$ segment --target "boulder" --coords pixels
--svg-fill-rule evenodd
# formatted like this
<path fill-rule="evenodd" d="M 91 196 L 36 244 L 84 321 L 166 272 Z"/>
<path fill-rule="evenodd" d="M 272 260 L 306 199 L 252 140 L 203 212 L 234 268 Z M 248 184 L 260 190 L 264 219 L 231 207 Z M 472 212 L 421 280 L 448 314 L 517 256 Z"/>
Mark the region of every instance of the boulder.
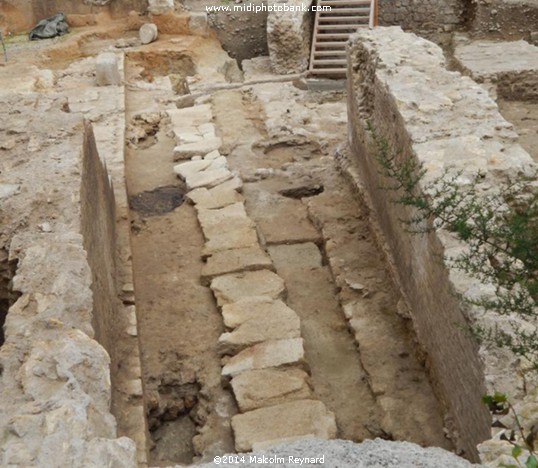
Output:
<path fill-rule="evenodd" d="M 148 44 L 154 42 L 158 37 L 158 29 L 156 25 L 152 23 L 147 23 L 142 25 L 139 31 L 139 37 L 142 44 Z"/>
<path fill-rule="evenodd" d="M 174 0 L 149 0 L 148 11 L 153 15 L 162 15 L 169 12 L 174 10 Z"/>

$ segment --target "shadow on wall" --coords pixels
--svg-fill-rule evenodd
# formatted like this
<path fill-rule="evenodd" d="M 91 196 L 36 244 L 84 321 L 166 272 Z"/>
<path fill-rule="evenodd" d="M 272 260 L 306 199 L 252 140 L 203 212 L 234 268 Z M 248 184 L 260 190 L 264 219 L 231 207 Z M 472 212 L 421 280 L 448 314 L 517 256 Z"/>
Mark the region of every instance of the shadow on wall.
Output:
<path fill-rule="evenodd" d="M 82 179 L 80 199 L 81 205 L 81 225 L 84 242 L 84 248 L 87 252 L 88 260 L 92 273 L 93 311 L 93 325 L 97 341 L 107 350 L 111 359 L 111 369 L 114 369 L 117 361 L 115 345 L 118 341 L 119 330 L 117 330 L 119 303 L 115 279 L 116 275 L 116 214 L 114 192 L 108 176 L 107 170 L 98 153 L 92 127 L 88 121 L 84 123 L 84 136 L 82 156 Z"/>

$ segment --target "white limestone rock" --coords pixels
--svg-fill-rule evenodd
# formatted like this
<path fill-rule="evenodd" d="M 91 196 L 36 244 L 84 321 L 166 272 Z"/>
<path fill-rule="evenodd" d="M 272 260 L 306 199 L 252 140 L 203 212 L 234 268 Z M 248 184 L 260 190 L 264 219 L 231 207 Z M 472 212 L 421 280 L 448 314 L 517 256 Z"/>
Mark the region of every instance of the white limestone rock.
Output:
<path fill-rule="evenodd" d="M 105 52 L 98 55 L 96 59 L 96 81 L 98 86 L 119 85 L 121 84 L 121 78 L 119 70 L 119 61 L 117 55 L 111 52 Z"/>
<path fill-rule="evenodd" d="M 145 45 L 153 42 L 157 40 L 158 36 L 158 29 L 156 25 L 152 23 L 143 24 L 139 30 L 139 36 L 141 43 Z"/>
<path fill-rule="evenodd" d="M 222 369 L 222 376 L 234 376 L 246 371 L 283 366 L 293 364 L 301 366 L 306 366 L 302 338 L 293 338 L 268 341 L 260 343 L 245 349 L 235 356 L 230 359 Z"/>
<path fill-rule="evenodd" d="M 282 75 L 297 73 L 301 73 L 307 70 L 310 53 L 310 45 L 312 34 L 312 19 L 310 9 L 312 2 L 311 0 L 290 0 L 286 3 L 300 8 L 303 4 L 306 8 L 306 11 L 284 11 L 280 12 L 274 11 L 269 12 L 267 20 L 267 34 L 268 46 L 271 64 L 274 72 Z"/>
<path fill-rule="evenodd" d="M 238 452 L 249 451 L 258 446 L 265 446 L 276 445 L 284 440 L 316 437 L 324 439 L 331 439 L 336 437 L 336 423 L 334 414 L 326 408 L 322 402 L 314 400 L 297 400 L 270 407 L 257 409 L 244 414 L 235 415 L 232 419 L 232 427 L 234 431 L 236 449 Z"/>
<path fill-rule="evenodd" d="M 259 271 L 239 273 L 221 276 L 214 279 L 211 283 L 211 288 L 220 306 L 238 301 L 249 296 L 266 296 L 272 299 L 278 299 L 283 297 L 285 292 L 285 286 L 284 281 L 281 277 L 269 270 L 263 270 Z"/>

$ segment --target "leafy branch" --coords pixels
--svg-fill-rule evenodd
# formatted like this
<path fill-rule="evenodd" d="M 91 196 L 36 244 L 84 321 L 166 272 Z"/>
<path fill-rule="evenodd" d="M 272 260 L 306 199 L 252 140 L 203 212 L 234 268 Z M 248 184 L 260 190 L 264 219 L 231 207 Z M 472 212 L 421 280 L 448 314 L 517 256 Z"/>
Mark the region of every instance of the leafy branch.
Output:
<path fill-rule="evenodd" d="M 538 468 L 538 460 L 534 443 L 538 435 L 538 425 L 534 424 L 526 434 L 517 412 L 504 393 L 495 392 L 494 394 L 482 396 L 482 403 L 486 404 L 493 415 L 502 415 L 511 412 L 514 418 L 515 429 L 511 430 L 508 436 L 504 433 L 501 436 L 501 440 L 505 440 L 512 445 L 511 455 L 517 464 L 501 464 L 500 468 Z M 529 454 L 523 465 L 519 458 L 522 454 L 524 449 L 528 451 Z M 516 443 L 516 432 L 519 437 L 520 443 Z"/>
<path fill-rule="evenodd" d="M 452 232 L 466 245 L 466 249 L 455 257 L 446 258 L 448 264 L 494 288 L 495 294 L 476 298 L 464 298 L 468 302 L 507 317 L 509 326 L 502 329 L 498 327 L 487 328 L 477 325 L 472 326 L 473 334 L 483 342 L 510 349 L 517 355 L 526 357 L 538 371 L 538 329 L 530 322 L 537 317 L 538 285 L 538 192 L 531 182 L 523 179 L 516 182 L 509 182 L 495 191 L 483 189 L 485 175 L 479 172 L 470 178 L 461 171 L 447 169 L 441 176 L 429 181 L 425 180 L 426 170 L 412 157 L 406 157 L 392 149 L 388 142 L 378 134 L 369 123 L 368 128 L 377 149 L 376 159 L 386 184 L 382 188 L 395 194 L 393 202 L 414 209 L 410 218 L 401 220 L 407 227 L 408 233 L 423 234 L 442 228 Z"/>

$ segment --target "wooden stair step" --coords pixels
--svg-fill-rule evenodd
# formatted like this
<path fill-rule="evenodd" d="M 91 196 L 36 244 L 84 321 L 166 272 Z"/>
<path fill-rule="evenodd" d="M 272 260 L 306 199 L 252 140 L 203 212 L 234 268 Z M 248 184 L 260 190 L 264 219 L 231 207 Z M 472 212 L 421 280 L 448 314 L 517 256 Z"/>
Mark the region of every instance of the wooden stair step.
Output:
<path fill-rule="evenodd" d="M 314 52 L 314 56 L 345 56 L 347 51 L 343 50 L 325 50 L 321 51 L 315 50 Z"/>

